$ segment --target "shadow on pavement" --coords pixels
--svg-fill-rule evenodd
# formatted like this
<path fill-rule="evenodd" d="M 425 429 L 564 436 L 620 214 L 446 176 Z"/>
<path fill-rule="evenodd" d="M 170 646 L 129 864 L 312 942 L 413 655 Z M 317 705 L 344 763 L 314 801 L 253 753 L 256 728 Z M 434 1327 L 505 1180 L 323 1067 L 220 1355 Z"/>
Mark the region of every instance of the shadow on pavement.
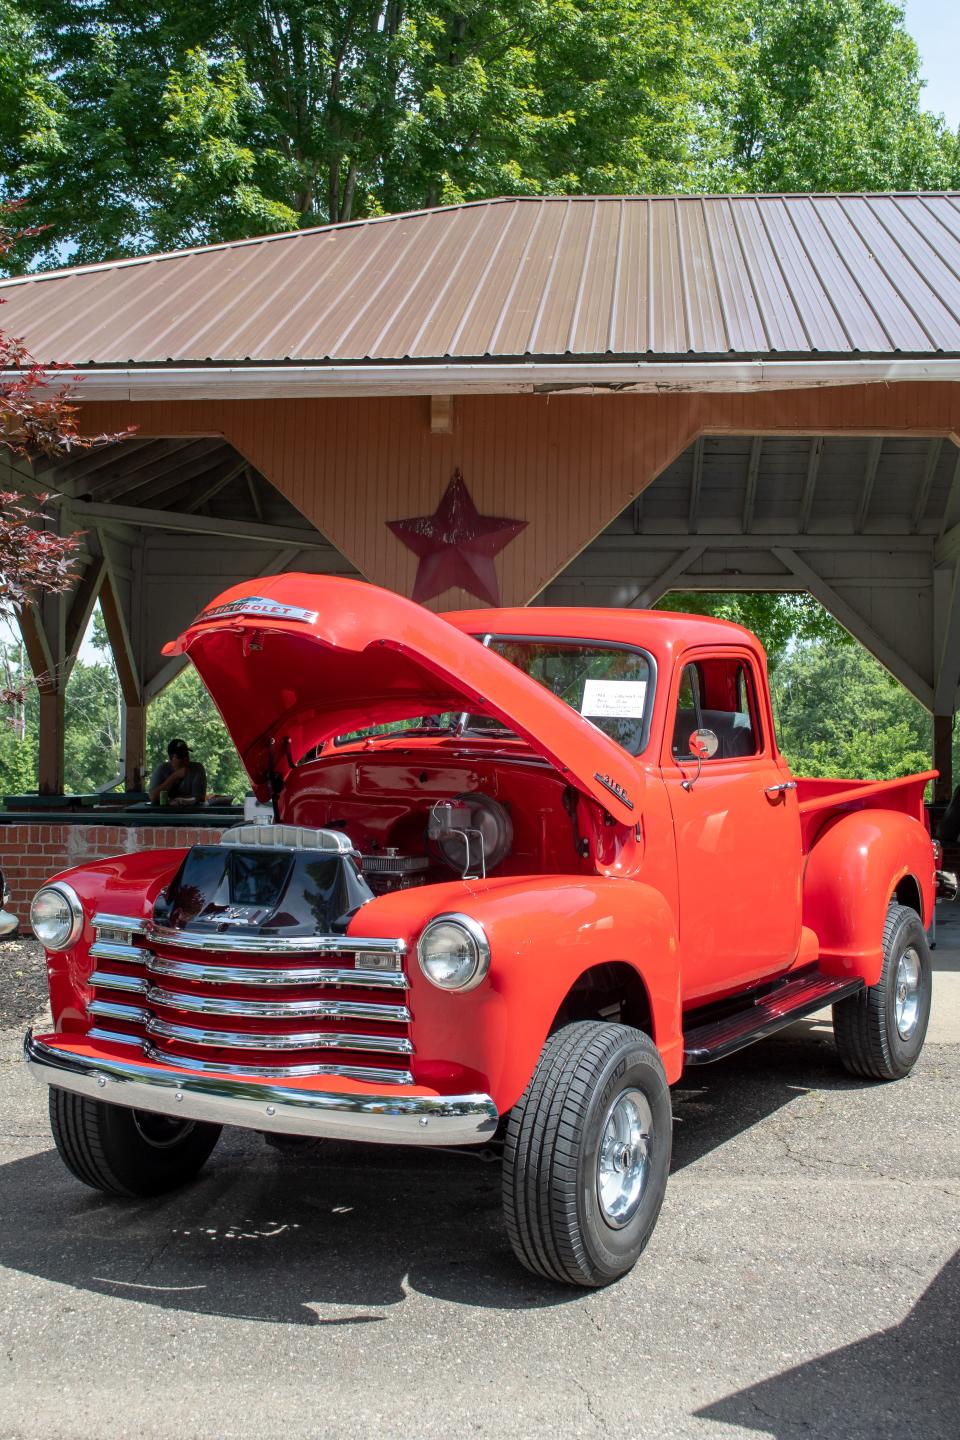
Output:
<path fill-rule="evenodd" d="M 676 1172 L 697 1161 L 810 1091 L 854 1091 L 873 1088 L 875 1082 L 859 1080 L 843 1070 L 833 1043 L 831 1030 L 820 1022 L 802 1021 L 776 1036 L 714 1064 L 688 1069 L 672 1092 L 674 1121 L 672 1172 Z"/>
<path fill-rule="evenodd" d="M 468 1306 L 523 1310 L 555 1306 L 582 1299 L 582 1292 L 540 1281 L 523 1270 L 512 1256 L 500 1214 L 500 1165 L 457 1154 L 326 1143 L 301 1152 L 276 1153 L 253 1133 L 228 1130 L 198 1181 L 174 1195 L 151 1201 L 112 1201 L 71 1178 L 53 1150 L 0 1166 L 0 1265 L 84 1290 L 185 1312 L 297 1324 L 374 1324 L 410 1290 Z M 840 1069 L 829 1040 L 794 1029 L 787 1038 L 771 1041 L 715 1066 L 696 1071 L 675 1090 L 674 1170 L 691 1164 L 811 1089 L 858 1088 Z"/>
<path fill-rule="evenodd" d="M 901 1323 L 738 1392 L 696 1412 L 699 1417 L 765 1433 L 779 1440 L 790 1440 L 799 1434 L 891 1440 L 915 1436 L 927 1440 L 959 1433 L 957 1379 L 960 1368 L 960 1255 L 957 1251 Z"/>
<path fill-rule="evenodd" d="M 303 1158 L 271 1152 L 257 1135 L 228 1131 L 197 1181 L 173 1195 L 150 1201 L 114 1201 L 82 1186 L 67 1173 L 54 1150 L 0 1166 L 0 1265 L 77 1288 L 182 1312 L 296 1324 L 374 1324 L 411 1289 L 465 1305 L 523 1309 L 562 1304 L 578 1298 L 575 1291 L 537 1281 L 514 1261 L 500 1221 L 499 1167 L 461 1156 L 393 1151 L 331 1143 L 315 1147 Z"/>

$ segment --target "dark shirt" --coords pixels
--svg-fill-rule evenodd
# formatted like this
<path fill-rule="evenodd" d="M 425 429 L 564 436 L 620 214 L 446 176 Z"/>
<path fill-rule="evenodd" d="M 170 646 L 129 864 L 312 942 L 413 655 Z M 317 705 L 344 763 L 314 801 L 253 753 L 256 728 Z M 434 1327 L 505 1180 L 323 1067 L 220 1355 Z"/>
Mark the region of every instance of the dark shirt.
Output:
<path fill-rule="evenodd" d="M 198 762 L 190 761 L 184 775 L 167 789 L 167 794 L 171 801 L 182 799 L 190 799 L 198 805 L 204 804 L 206 796 L 207 785 L 204 767 Z M 164 762 L 157 766 L 152 775 L 149 788 L 150 792 L 163 783 L 174 773 L 174 767 L 170 762 Z"/>

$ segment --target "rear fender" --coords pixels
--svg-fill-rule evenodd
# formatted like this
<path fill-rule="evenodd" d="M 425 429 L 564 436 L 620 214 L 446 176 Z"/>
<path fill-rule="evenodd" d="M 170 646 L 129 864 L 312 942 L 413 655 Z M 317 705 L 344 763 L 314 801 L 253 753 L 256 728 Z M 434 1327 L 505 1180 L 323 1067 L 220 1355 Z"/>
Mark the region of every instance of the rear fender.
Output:
<path fill-rule="evenodd" d="M 815 841 L 806 861 L 803 889 L 803 923 L 815 932 L 819 940 L 821 966 L 829 973 L 862 977 L 867 985 L 878 983 L 882 962 L 882 937 L 886 912 L 897 888 L 906 876 L 915 879 L 921 898 L 923 925 L 928 928 L 933 915 L 934 867 L 930 838 L 924 825 L 913 817 L 894 811 L 865 809 L 840 816 L 827 825 Z"/>

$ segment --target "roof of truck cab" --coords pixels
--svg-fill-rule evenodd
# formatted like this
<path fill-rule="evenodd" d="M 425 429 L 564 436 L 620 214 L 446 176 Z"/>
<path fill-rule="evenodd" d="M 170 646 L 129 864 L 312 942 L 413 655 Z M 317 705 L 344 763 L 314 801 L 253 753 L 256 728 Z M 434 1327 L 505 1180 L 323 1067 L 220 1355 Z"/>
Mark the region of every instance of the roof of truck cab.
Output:
<path fill-rule="evenodd" d="M 486 634 L 564 637 L 635 645 L 655 651 L 721 643 L 747 644 L 754 649 L 762 648 L 753 632 L 729 620 L 678 612 L 616 608 L 570 607 L 523 607 L 506 609 L 482 609 L 444 613 L 442 617 L 459 629 L 475 634 Z"/>

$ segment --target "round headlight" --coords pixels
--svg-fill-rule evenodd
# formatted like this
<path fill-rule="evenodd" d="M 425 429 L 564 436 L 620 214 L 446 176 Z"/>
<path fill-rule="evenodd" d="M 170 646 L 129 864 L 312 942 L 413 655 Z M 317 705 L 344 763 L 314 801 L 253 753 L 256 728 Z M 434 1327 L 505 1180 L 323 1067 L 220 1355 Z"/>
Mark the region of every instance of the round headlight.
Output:
<path fill-rule="evenodd" d="M 76 942 L 83 927 L 83 910 L 78 897 L 71 887 L 64 883 L 59 882 L 40 889 L 33 898 L 30 915 L 33 932 L 46 949 L 63 951 Z"/>
<path fill-rule="evenodd" d="M 462 914 L 446 914 L 437 917 L 426 926 L 419 939 L 417 949 L 419 964 L 426 977 L 438 987 L 450 990 L 469 990 L 478 985 L 486 975 L 490 961 L 490 950 L 483 928 L 474 920 Z"/>

